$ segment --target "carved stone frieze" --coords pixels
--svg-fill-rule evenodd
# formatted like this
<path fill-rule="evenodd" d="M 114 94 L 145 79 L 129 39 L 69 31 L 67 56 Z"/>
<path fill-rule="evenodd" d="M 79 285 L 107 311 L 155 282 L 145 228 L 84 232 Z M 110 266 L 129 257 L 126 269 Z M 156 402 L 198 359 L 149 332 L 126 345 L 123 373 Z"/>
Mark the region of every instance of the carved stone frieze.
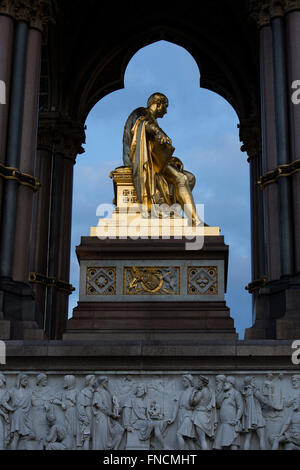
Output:
<path fill-rule="evenodd" d="M 65 375 L 54 372 L 4 372 L 0 374 L 0 450 L 21 450 L 104 450 L 121 449 L 125 450 L 152 449 L 162 450 L 215 449 L 300 449 L 300 374 L 273 371 L 252 373 L 236 370 L 232 373 L 198 372 L 186 373 L 176 372 L 152 373 L 117 372 L 69 373 Z"/>

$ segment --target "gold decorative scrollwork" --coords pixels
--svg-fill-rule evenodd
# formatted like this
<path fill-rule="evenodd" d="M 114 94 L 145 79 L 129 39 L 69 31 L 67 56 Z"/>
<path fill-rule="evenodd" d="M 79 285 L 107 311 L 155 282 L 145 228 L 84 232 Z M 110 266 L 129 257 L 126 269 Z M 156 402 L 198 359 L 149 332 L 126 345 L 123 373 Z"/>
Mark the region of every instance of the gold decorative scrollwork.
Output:
<path fill-rule="evenodd" d="M 130 267 L 124 267 L 124 277 L 123 281 L 124 289 L 124 295 L 144 295 L 148 294 L 165 295 L 179 295 L 180 291 L 180 268 L 178 267 L 142 266 L 134 266 Z"/>

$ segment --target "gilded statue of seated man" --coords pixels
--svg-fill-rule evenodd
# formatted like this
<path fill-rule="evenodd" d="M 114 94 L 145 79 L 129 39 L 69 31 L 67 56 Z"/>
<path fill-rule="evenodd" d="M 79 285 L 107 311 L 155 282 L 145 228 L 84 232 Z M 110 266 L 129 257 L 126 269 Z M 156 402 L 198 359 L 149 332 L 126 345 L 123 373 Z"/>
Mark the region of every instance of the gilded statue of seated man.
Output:
<path fill-rule="evenodd" d="M 158 125 L 157 118 L 161 118 L 167 113 L 168 101 L 167 97 L 161 93 L 153 93 L 147 101 L 147 108 L 141 107 L 134 110 L 129 116 L 124 127 L 123 144 L 123 161 L 125 166 L 131 167 L 133 182 L 136 192 L 138 202 L 142 209 L 142 215 L 147 217 L 152 208 L 164 204 L 171 206 L 177 202 L 193 225 L 200 225 L 201 222 L 197 214 L 193 197 L 192 190 L 195 184 L 195 175 L 183 169 L 183 164 L 179 159 L 173 156 L 174 148 L 170 139 Z"/>

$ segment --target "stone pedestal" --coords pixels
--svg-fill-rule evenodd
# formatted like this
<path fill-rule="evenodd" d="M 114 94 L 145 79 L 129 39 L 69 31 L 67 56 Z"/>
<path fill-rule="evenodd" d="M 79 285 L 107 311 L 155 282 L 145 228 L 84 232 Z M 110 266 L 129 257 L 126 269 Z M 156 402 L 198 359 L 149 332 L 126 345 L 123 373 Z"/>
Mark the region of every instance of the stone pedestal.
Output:
<path fill-rule="evenodd" d="M 73 310 L 73 316 L 68 322 L 67 330 L 64 335 L 64 339 L 122 338 L 127 339 L 160 338 L 185 340 L 205 338 L 236 338 L 233 321 L 224 300 L 227 277 L 228 247 L 221 236 L 206 236 L 202 250 L 186 250 L 187 240 L 166 239 L 148 240 L 114 239 L 100 240 L 96 237 L 82 237 L 81 244 L 76 250 L 80 266 L 80 286 L 78 306 Z"/>
<path fill-rule="evenodd" d="M 116 339 L 133 340 L 160 339 L 187 341 L 200 339 L 237 338 L 234 326 L 224 299 L 227 279 L 228 247 L 220 233 L 219 227 L 208 227 L 204 223 L 193 227 L 174 205 L 167 215 L 164 206 L 152 205 L 150 213 L 141 213 L 132 180 L 131 168 L 120 167 L 111 172 L 115 195 L 114 202 L 116 206 L 110 217 L 100 218 L 97 227 L 91 227 L 90 237 L 82 237 L 81 242 L 76 251 L 80 267 L 80 282 L 79 301 L 68 324 L 64 339 Z M 102 211 L 107 212 L 107 204 Z"/>

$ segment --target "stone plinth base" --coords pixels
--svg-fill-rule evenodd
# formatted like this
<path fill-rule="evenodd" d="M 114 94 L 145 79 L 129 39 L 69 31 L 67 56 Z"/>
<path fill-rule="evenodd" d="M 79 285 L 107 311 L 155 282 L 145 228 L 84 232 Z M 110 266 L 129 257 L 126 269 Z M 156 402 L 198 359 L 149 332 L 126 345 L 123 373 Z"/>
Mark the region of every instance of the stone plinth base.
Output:
<path fill-rule="evenodd" d="M 224 243 L 223 236 L 209 236 L 204 239 L 203 248 L 198 250 L 186 250 L 186 240 L 169 239 L 147 240 L 140 239 L 136 240 L 127 239 L 99 240 L 94 237 L 82 237 L 81 245 L 77 247 L 77 254 L 80 264 L 80 288 L 78 305 L 73 311 L 73 317 L 69 320 L 64 338 L 81 339 L 80 329 L 86 339 L 89 330 L 92 338 L 114 337 L 114 331 L 123 332 L 122 339 L 134 336 L 131 332 L 139 332 L 139 338 L 143 337 L 143 331 L 151 332 L 155 337 L 165 334 L 169 337 L 177 338 L 179 330 L 184 336 L 186 331 L 193 331 L 194 336 L 204 339 L 206 334 L 214 338 L 219 337 L 236 338 L 234 324 L 224 300 L 227 276 L 228 247 Z"/>

